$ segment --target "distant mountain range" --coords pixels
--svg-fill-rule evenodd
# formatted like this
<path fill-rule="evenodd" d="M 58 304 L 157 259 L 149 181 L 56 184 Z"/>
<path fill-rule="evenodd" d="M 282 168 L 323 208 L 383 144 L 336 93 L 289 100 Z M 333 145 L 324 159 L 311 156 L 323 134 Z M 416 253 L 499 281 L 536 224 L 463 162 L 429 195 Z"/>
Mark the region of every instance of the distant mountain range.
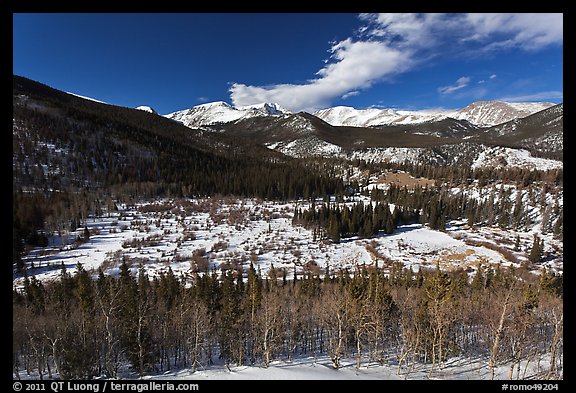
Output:
<path fill-rule="evenodd" d="M 508 121 L 527 116 L 555 105 L 548 102 L 529 102 L 517 103 L 494 101 L 479 101 L 457 110 L 432 109 L 411 111 L 407 110 L 385 109 L 372 108 L 359 110 L 351 107 L 339 106 L 318 111 L 311 114 L 333 126 L 374 127 L 396 125 L 409 125 L 435 122 L 447 119 L 464 120 L 478 127 L 485 127 L 497 125 Z M 277 104 L 269 103 L 239 107 L 234 107 L 224 102 L 213 102 L 192 107 L 192 108 L 171 113 L 164 116 L 177 121 L 191 128 L 214 124 L 231 122 L 254 117 L 283 115 L 292 113 Z"/>
<path fill-rule="evenodd" d="M 141 135 L 150 135 L 152 144 L 145 147 L 164 158 L 168 155 L 159 153 L 160 146 L 154 144 L 159 137 L 176 141 L 181 155 L 185 146 L 211 154 L 233 156 L 237 159 L 259 159 L 264 156 L 276 161 L 284 157 L 334 157 L 372 161 L 411 162 L 435 165 L 497 166 L 514 166 L 545 169 L 562 167 L 563 151 L 563 104 L 556 105 L 546 102 L 515 103 L 494 101 L 479 101 L 457 110 L 429 110 L 411 111 L 375 108 L 360 110 L 348 107 L 334 107 L 311 113 L 304 112 L 292 113 L 278 105 L 272 103 L 235 107 L 223 102 L 208 103 L 161 116 L 148 105 L 132 109 L 114 106 L 76 95 L 59 91 L 14 75 L 14 105 L 47 109 L 56 98 L 60 107 L 72 106 L 90 114 L 91 122 L 107 124 L 119 118 L 142 131 L 127 134 L 122 130 L 121 139 L 137 150 L 142 148 Z M 118 137 L 111 142 L 117 143 Z"/>
<path fill-rule="evenodd" d="M 357 119 L 367 120 L 366 112 L 351 109 L 333 108 L 320 113 L 324 119 L 317 115 L 303 112 L 266 115 L 261 112 L 253 116 L 243 116 L 230 122 L 215 121 L 201 127 L 206 130 L 256 143 L 294 157 L 318 156 L 401 162 L 405 160 L 440 165 L 473 165 L 482 151 L 494 146 L 527 151 L 510 160 L 502 159 L 497 161 L 483 160 L 488 166 L 492 162 L 507 163 L 511 165 L 535 168 L 540 166 L 548 168 L 562 166 L 561 161 L 553 163 L 523 158 L 528 154 L 531 158 L 563 160 L 563 106 L 546 103 L 521 103 L 479 102 L 457 111 L 453 111 L 454 117 L 428 112 L 418 118 L 418 113 L 408 116 L 405 112 L 402 119 L 389 123 L 391 111 L 381 111 L 380 122 L 388 116 L 386 124 L 376 125 L 376 117 L 371 116 L 374 126 L 337 126 L 330 124 L 326 120 L 336 123 L 336 117 L 345 123 L 361 124 L 350 121 L 350 117 L 340 116 L 346 114 L 360 113 Z M 541 108 L 546 108 L 526 116 L 525 114 Z M 492 126 L 480 126 L 489 123 L 499 123 Z"/>

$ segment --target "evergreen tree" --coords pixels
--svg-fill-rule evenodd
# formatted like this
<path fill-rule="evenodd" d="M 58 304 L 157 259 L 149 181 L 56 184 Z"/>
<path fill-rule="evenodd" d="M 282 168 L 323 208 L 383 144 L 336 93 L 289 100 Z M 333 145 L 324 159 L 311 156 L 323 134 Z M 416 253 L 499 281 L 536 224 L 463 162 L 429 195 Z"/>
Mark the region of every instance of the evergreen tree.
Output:
<path fill-rule="evenodd" d="M 132 275 L 125 260 L 120 266 L 120 271 L 118 280 L 116 284 L 118 288 L 119 306 L 118 319 L 120 331 L 120 342 L 122 347 L 128 355 L 132 365 L 137 368 L 140 363 L 137 356 L 138 350 L 137 334 L 138 322 L 138 287 L 135 279 Z"/>
<path fill-rule="evenodd" d="M 553 230 L 554 236 L 556 239 L 563 240 L 563 212 L 560 212 L 560 213 L 554 225 Z"/>
<path fill-rule="evenodd" d="M 471 285 L 471 290 L 476 293 L 481 293 L 485 287 L 485 283 L 484 270 L 482 266 L 483 265 L 479 265 L 477 270 L 472 280 Z"/>
<path fill-rule="evenodd" d="M 254 318 L 256 311 L 260 305 L 262 297 L 262 283 L 261 279 L 257 274 L 252 262 L 248 271 L 246 288 L 247 298 L 248 311 L 250 315 L 250 321 L 254 320 Z"/>
<path fill-rule="evenodd" d="M 336 215 L 333 213 L 330 217 L 329 221 L 328 230 L 328 235 L 333 242 L 335 243 L 339 243 L 341 238 L 341 229 Z"/>
<path fill-rule="evenodd" d="M 396 219 L 391 215 L 387 206 L 384 208 L 387 210 L 387 214 L 385 214 L 384 219 L 384 224 L 383 228 L 385 233 L 388 234 L 392 234 L 397 226 L 397 224 L 400 220 L 400 215 L 401 217 L 400 211 L 397 206 L 395 207 L 394 211 L 394 215 L 398 216 L 397 217 Z"/>
<path fill-rule="evenodd" d="M 78 298 L 80 311 L 82 312 L 83 317 L 89 319 L 93 317 L 95 304 L 94 301 L 94 290 L 92 280 L 88 272 L 83 268 L 82 264 L 78 263 L 77 268 L 75 279 L 76 279 L 77 297 Z"/>
<path fill-rule="evenodd" d="M 234 359 L 237 354 L 238 337 L 241 336 L 238 323 L 241 309 L 233 275 L 231 270 L 226 270 L 222 272 L 222 295 L 220 317 L 219 336 L 221 348 L 221 356 L 227 364 Z"/>
<path fill-rule="evenodd" d="M 467 225 L 471 227 L 475 225 L 477 219 L 477 215 L 476 211 L 477 209 L 477 205 L 475 200 L 471 200 L 473 201 L 469 201 L 466 205 L 465 216 L 467 220 Z"/>
<path fill-rule="evenodd" d="M 528 258 L 531 263 L 538 263 L 542 259 L 543 249 L 543 241 L 541 242 L 538 236 L 534 234 L 534 238 L 532 247 Z"/>

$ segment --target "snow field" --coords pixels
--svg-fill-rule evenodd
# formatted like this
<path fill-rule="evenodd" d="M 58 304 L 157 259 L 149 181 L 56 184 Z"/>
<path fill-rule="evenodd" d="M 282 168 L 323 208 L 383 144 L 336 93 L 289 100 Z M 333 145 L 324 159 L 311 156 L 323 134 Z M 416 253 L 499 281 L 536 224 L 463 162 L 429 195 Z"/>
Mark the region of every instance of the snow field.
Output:
<path fill-rule="evenodd" d="M 364 363 L 360 369 L 356 369 L 356 358 L 341 359 L 341 369 L 334 369 L 328 356 L 304 356 L 296 358 L 291 361 L 283 360 L 272 361 L 268 368 L 250 365 L 227 367 L 219 362 L 205 368 L 199 368 L 194 372 L 190 369 L 175 369 L 161 373 L 144 375 L 141 379 L 145 381 L 154 380 L 191 380 L 200 381 L 223 380 L 247 381 L 270 380 L 350 380 L 357 381 L 378 380 L 382 381 L 405 380 L 491 380 L 491 372 L 485 359 L 474 357 L 454 357 L 447 360 L 442 368 L 437 368 L 430 373 L 431 364 L 416 364 L 412 367 L 402 367 L 399 372 L 396 359 L 390 359 L 384 364 L 373 362 Z M 494 380 L 540 380 L 544 380 L 548 371 L 549 355 L 543 355 L 529 360 L 520 361 L 520 367 L 516 367 L 510 379 L 511 364 L 502 364 L 494 368 Z M 139 380 L 138 374 L 126 365 L 120 367 L 118 380 Z M 28 376 L 22 369 L 20 375 L 23 380 L 39 380 L 38 376 L 34 371 Z M 59 375 L 54 371 L 55 376 Z"/>
<path fill-rule="evenodd" d="M 372 363 L 363 364 L 361 368 L 357 370 L 355 359 L 346 359 L 342 361 L 342 367 L 337 370 L 332 367 L 330 360 L 327 356 L 316 357 L 302 357 L 290 362 L 286 361 L 273 361 L 268 368 L 253 366 L 233 366 L 229 369 L 222 365 L 214 365 L 204 369 L 200 369 L 193 373 L 189 369 L 170 371 L 160 375 L 151 375 L 143 378 L 149 380 L 301 380 L 353 380 L 357 381 L 372 380 L 487 380 L 491 378 L 491 372 L 485 359 L 460 357 L 447 359 L 443 368 L 437 368 L 430 373 L 431 365 L 419 364 L 412 368 L 403 367 L 399 373 L 396 361 L 392 359 L 386 364 Z M 515 369 L 512 379 L 543 379 L 547 373 L 548 356 L 543 357 L 529 361 L 522 361 L 520 365 L 520 376 Z M 495 367 L 494 374 L 494 380 L 503 380 L 510 379 L 510 365 L 505 364 Z"/>
<path fill-rule="evenodd" d="M 522 149 L 515 149 L 503 147 L 488 147 L 487 149 L 480 153 L 471 166 L 472 169 L 487 167 L 503 168 L 514 167 L 521 167 L 531 169 L 545 170 L 562 169 L 563 167 L 563 162 L 555 160 L 537 157 L 533 157 L 528 150 Z"/>
<path fill-rule="evenodd" d="M 378 264 L 389 268 L 390 261 L 399 262 L 416 272 L 421 268 L 434 269 L 437 265 L 446 270 L 464 268 L 472 275 L 479 264 L 487 265 L 518 266 L 492 247 L 482 245 L 489 243 L 505 248 L 512 252 L 516 235 L 521 236 L 522 249 L 514 254 L 519 261 L 525 260 L 532 242 L 532 232 L 520 233 L 485 227 L 472 230 L 467 229 L 462 222 L 454 222 L 443 232 L 432 230 L 420 224 L 402 225 L 392 235 L 381 235 L 371 239 L 346 238 L 337 244 L 321 239 L 313 241 L 313 230 L 291 225 L 294 207 L 309 208 L 306 202 L 279 203 L 249 199 L 211 199 L 197 200 L 163 200 L 123 210 L 109 217 L 89 220 L 87 225 L 92 234 L 87 242 L 75 247 L 69 245 L 35 250 L 25 257 L 29 276 L 34 275 L 41 280 L 53 280 L 58 278 L 62 265 L 73 274 L 78 263 L 96 276 L 99 267 L 107 274 L 116 275 L 123 260 L 127 262 L 135 276 L 141 264 L 151 278 L 170 269 L 178 276 L 191 277 L 193 272 L 199 270 L 194 254 L 203 258 L 210 271 L 242 266 L 245 273 L 252 262 L 265 278 L 273 266 L 279 279 L 284 271 L 287 279 L 292 279 L 295 271 L 300 276 L 305 270 L 324 275 L 327 268 L 333 273 L 346 267 L 352 273 L 357 266 Z M 562 256 L 562 242 L 553 242 L 550 235 L 546 243 L 559 249 Z M 562 259 L 548 261 L 550 267 L 561 270 Z M 15 288 L 21 287 L 23 278 L 16 275 L 12 283 Z"/>

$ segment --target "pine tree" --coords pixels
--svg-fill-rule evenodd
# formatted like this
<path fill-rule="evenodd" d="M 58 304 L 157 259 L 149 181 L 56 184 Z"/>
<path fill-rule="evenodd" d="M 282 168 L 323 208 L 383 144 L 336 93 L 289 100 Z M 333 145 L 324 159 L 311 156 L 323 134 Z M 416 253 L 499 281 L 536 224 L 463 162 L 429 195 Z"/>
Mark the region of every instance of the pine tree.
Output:
<path fill-rule="evenodd" d="M 392 234 L 397 226 L 398 225 L 394 222 L 399 222 L 399 218 L 395 220 L 388 210 L 388 214 L 385 215 L 384 227 L 383 228 L 385 233 L 388 234 Z M 396 207 L 394 211 L 395 215 L 398 211 L 398 216 L 400 215 L 399 212 L 398 208 Z"/>
<path fill-rule="evenodd" d="M 241 314 L 241 309 L 237 291 L 233 275 L 231 270 L 226 270 L 222 272 L 222 293 L 219 334 L 221 349 L 221 356 L 225 359 L 226 365 L 233 359 L 237 353 L 236 349 L 240 335 L 239 326 L 239 318 Z"/>
<path fill-rule="evenodd" d="M 332 214 L 329 220 L 328 233 L 328 235 L 333 242 L 335 243 L 339 243 L 341 238 L 341 231 L 339 223 L 336 215 Z"/>
<path fill-rule="evenodd" d="M 261 279 L 257 274 L 252 262 L 248 271 L 246 289 L 248 309 L 250 316 L 251 321 L 253 321 L 256 311 L 260 305 L 262 297 L 262 283 Z"/>
<path fill-rule="evenodd" d="M 437 361 L 443 362 L 447 356 L 446 349 L 448 345 L 447 338 L 454 312 L 453 310 L 454 304 L 453 299 L 455 295 L 453 289 L 452 281 L 448 274 L 440 269 L 437 264 L 436 271 L 430 274 L 424 284 L 424 290 L 427 308 L 430 316 L 429 327 L 431 334 L 431 353 L 432 365 L 430 373 L 434 370 Z"/>
<path fill-rule="evenodd" d="M 560 213 L 554 225 L 553 230 L 554 236 L 556 239 L 563 240 L 563 212 L 560 212 Z"/>
<path fill-rule="evenodd" d="M 350 211 L 348 207 L 344 206 L 341 211 L 340 229 L 341 233 L 343 236 L 347 236 L 350 232 L 351 231 L 350 227 L 351 223 Z"/>
<path fill-rule="evenodd" d="M 292 220 L 292 225 L 294 225 L 298 223 L 300 218 L 300 214 L 299 210 L 297 206 L 295 206 L 295 207 Z"/>
<path fill-rule="evenodd" d="M 513 227 L 518 230 L 523 223 L 524 219 L 524 210 L 523 208 L 524 204 L 522 203 L 523 195 L 523 191 L 520 189 L 516 191 L 516 195 L 514 207 L 512 214 Z"/>
<path fill-rule="evenodd" d="M 394 208 L 392 215 L 392 220 L 393 228 L 397 228 L 399 225 L 404 224 L 403 219 L 404 213 L 403 215 L 403 211 L 397 204 Z"/>
<path fill-rule="evenodd" d="M 78 261 L 77 270 L 75 278 L 77 283 L 76 283 L 78 302 L 79 300 L 79 306 L 83 316 L 86 318 L 91 318 L 94 313 L 94 297 L 92 281 L 88 273 Z"/>
<path fill-rule="evenodd" d="M 273 264 L 272 262 L 268 273 L 268 277 L 270 280 L 271 284 L 273 288 L 277 287 L 277 282 L 278 276 L 277 271 Z"/>
<path fill-rule="evenodd" d="M 543 242 L 541 242 L 537 235 L 534 235 L 534 239 L 532 247 L 528 258 L 530 262 L 535 264 L 536 263 L 540 262 L 543 252 Z"/>
<path fill-rule="evenodd" d="M 475 275 L 474 276 L 471 283 L 471 290 L 474 292 L 481 294 L 485 286 L 485 279 L 482 265 L 479 265 Z"/>
<path fill-rule="evenodd" d="M 120 341 L 121 345 L 127 353 L 131 363 L 135 367 L 139 367 L 139 361 L 137 356 L 138 350 L 137 336 L 138 320 L 138 287 L 135 279 L 132 275 L 125 261 L 124 260 L 120 266 L 120 273 L 116 283 L 119 293 L 119 303 L 120 307 L 117 315 L 120 328 Z"/>

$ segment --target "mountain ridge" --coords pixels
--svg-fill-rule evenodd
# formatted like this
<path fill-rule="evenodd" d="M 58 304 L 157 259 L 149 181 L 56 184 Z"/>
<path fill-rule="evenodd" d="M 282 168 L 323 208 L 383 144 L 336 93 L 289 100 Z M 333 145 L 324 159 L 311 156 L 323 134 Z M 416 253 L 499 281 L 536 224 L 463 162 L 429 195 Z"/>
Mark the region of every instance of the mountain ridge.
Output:
<path fill-rule="evenodd" d="M 559 104 L 521 119 L 517 119 L 492 127 L 478 127 L 467 121 L 447 117 L 440 120 L 417 124 L 402 124 L 368 127 L 334 126 L 311 114 L 303 112 L 272 117 L 258 117 L 241 119 L 234 122 L 209 126 L 213 132 L 247 139 L 292 157 L 302 158 L 307 156 L 334 157 L 372 161 L 398 161 L 397 155 L 403 156 L 412 161 L 424 162 L 436 165 L 472 165 L 485 150 L 488 156 L 475 166 L 490 165 L 494 162 L 507 162 L 511 165 L 536 168 L 541 164 L 542 168 L 562 166 L 563 150 L 563 105 Z M 488 159 L 493 154 L 512 157 L 497 161 Z M 557 163 L 533 160 L 533 158 L 552 159 Z M 527 152 L 520 154 L 520 149 Z M 498 146 L 504 149 L 493 149 Z"/>
<path fill-rule="evenodd" d="M 493 126 L 504 123 L 511 120 L 528 116 L 555 105 L 549 102 L 517 102 L 495 101 L 477 101 L 457 111 L 451 117 L 461 120 L 467 120 L 478 126 Z"/>
<path fill-rule="evenodd" d="M 543 105 L 548 108 L 523 118 L 518 118 L 490 127 L 479 127 L 467 120 L 450 117 L 438 116 L 430 112 L 424 112 L 428 120 L 420 122 L 407 120 L 408 113 L 391 110 L 386 111 L 389 116 L 401 113 L 405 120 L 388 125 L 376 125 L 368 127 L 346 126 L 335 126 L 315 115 L 307 112 L 290 113 L 276 104 L 267 103 L 245 106 L 236 108 L 224 102 L 206 103 L 195 107 L 197 124 L 203 119 L 208 121 L 204 126 L 186 126 L 182 120 L 187 115 L 191 115 L 187 110 L 176 112 L 182 117 L 155 114 L 153 109 L 148 107 L 130 108 L 111 105 L 57 90 L 20 77 L 14 77 L 14 103 L 34 107 L 38 105 L 34 97 L 36 91 L 58 104 L 49 109 L 39 108 L 45 112 L 58 112 L 65 117 L 67 112 L 57 108 L 70 105 L 92 121 L 108 116 L 125 119 L 121 121 L 122 125 L 145 131 L 142 137 L 156 140 L 166 137 L 165 132 L 170 134 L 169 139 L 176 138 L 192 148 L 225 156 L 268 157 L 273 160 L 295 157 L 315 156 L 378 160 L 397 160 L 395 153 L 438 165 L 450 165 L 456 163 L 470 165 L 481 152 L 493 146 L 526 150 L 536 157 L 547 158 L 563 161 L 563 103 L 549 107 L 549 103 L 517 103 L 513 105 L 485 101 L 474 106 L 470 112 L 478 113 L 478 107 L 494 106 L 502 112 L 503 106 L 519 111 L 532 111 Z M 214 111 L 223 114 L 224 118 L 212 117 Z M 404 149 L 416 149 L 416 156 Z M 18 95 L 22 89 L 29 97 Z M 344 107 L 338 107 L 342 111 L 351 111 Z M 148 152 L 157 148 L 148 146 Z M 431 162 L 427 157 L 437 157 Z"/>
<path fill-rule="evenodd" d="M 530 115 L 555 105 L 549 102 L 509 102 L 492 100 L 494 101 L 477 101 L 459 109 L 439 109 L 405 110 L 389 108 L 378 108 L 358 109 L 347 106 L 336 106 L 309 113 L 334 126 L 371 127 L 420 124 L 440 121 L 450 118 L 457 120 L 465 120 L 477 127 L 490 127 Z M 245 106 L 234 106 L 222 101 L 201 104 L 164 115 L 189 127 L 199 127 L 221 123 L 227 123 L 260 116 L 274 116 L 294 113 L 287 110 L 275 103 L 263 103 Z"/>

